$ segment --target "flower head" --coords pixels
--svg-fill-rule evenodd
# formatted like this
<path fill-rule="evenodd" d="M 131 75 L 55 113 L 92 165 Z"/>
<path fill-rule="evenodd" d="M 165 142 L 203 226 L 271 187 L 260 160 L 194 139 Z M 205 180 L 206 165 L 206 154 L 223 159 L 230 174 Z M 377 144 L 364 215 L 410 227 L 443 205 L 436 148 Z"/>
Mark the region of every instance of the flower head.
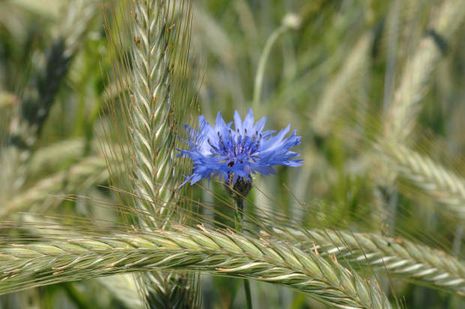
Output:
<path fill-rule="evenodd" d="M 181 150 L 181 156 L 190 158 L 193 162 L 193 170 L 192 175 L 188 176 L 184 183 L 194 184 L 204 178 L 209 178 L 213 176 L 218 176 L 231 186 L 238 184 L 242 185 L 252 182 L 251 175 L 255 173 L 267 175 L 275 172 L 273 166 L 279 165 L 292 166 L 299 166 L 303 161 L 295 158 L 300 154 L 289 150 L 300 143 L 302 138 L 296 135 L 295 129 L 288 137 L 290 126 L 278 132 L 263 129 L 267 120 L 265 116 L 255 123 L 251 108 L 243 121 L 236 110 L 234 117 L 234 129 L 231 122 L 227 124 L 223 119 L 221 113 L 217 114 L 215 126 L 210 125 L 203 116 L 199 116 L 199 129 L 194 129 L 186 125 L 188 136 L 188 150 Z"/>

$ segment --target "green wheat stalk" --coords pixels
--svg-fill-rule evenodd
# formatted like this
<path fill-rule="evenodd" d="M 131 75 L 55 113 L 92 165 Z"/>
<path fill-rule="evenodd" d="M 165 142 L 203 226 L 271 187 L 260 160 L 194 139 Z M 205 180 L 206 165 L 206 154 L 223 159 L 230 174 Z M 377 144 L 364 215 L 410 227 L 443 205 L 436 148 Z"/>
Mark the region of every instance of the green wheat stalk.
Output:
<path fill-rule="evenodd" d="M 52 172 L 56 172 L 68 164 L 71 165 L 82 159 L 82 157 L 86 151 L 86 141 L 82 139 L 77 138 L 75 139 L 61 140 L 56 143 L 39 148 L 34 152 L 29 161 L 27 166 L 28 176 L 28 182 L 32 179 L 36 179 L 44 175 L 50 174 Z M 91 144 L 90 149 L 99 149 Z"/>
<path fill-rule="evenodd" d="M 465 2 L 458 0 L 447 0 L 442 3 L 437 13 L 432 19 L 423 39 L 419 43 L 412 57 L 407 61 L 398 86 L 393 97 L 392 102 L 388 102 L 386 113 L 383 125 L 384 132 L 383 135 L 384 139 L 390 141 L 406 142 L 414 127 L 417 116 L 421 108 L 420 102 L 428 90 L 434 76 L 434 72 L 438 66 L 446 51 L 448 41 L 453 38 L 454 33 L 456 32 L 465 17 Z M 392 191 L 392 184 L 396 176 L 395 172 L 391 170 L 387 170 L 386 166 L 382 166 L 378 174 L 382 176 L 377 179 L 381 184 L 388 192 Z M 389 201 L 383 201 L 389 203 L 391 207 L 391 213 L 395 215 L 395 207 L 397 206 Z"/>
<path fill-rule="evenodd" d="M 369 58 L 369 54 L 372 38 L 371 33 L 366 33 L 359 38 L 355 45 L 349 53 L 347 58 L 343 66 L 340 70 L 328 84 L 325 88 L 321 99 L 315 112 L 312 125 L 316 132 L 324 136 L 330 132 L 332 126 L 330 125 L 340 112 L 343 111 L 345 106 L 349 103 L 350 95 L 348 95 L 354 87 L 353 86 L 367 68 L 367 58 Z"/>
<path fill-rule="evenodd" d="M 443 56 L 447 43 L 453 36 L 465 18 L 465 2 L 460 0 L 448 0 L 443 2 L 432 20 L 427 33 L 423 39 L 421 40 L 412 57 L 407 63 L 401 77 L 399 86 L 395 92 L 394 98 L 387 111 L 385 122 L 384 132 L 386 137 L 396 139 L 400 141 L 405 140 L 413 129 L 416 117 L 420 109 L 419 103 L 427 91 L 431 82 L 434 77 L 434 72 Z"/>
<path fill-rule="evenodd" d="M 342 262 L 348 262 L 352 265 L 361 265 L 375 268 L 400 277 L 419 282 L 452 292 L 465 297 L 465 264 L 461 261 L 443 251 L 433 249 L 423 245 L 411 242 L 401 238 L 394 238 L 372 233 L 356 233 L 343 231 L 321 230 L 312 230 L 304 231 L 288 228 L 284 229 L 276 228 L 272 230 L 283 238 L 290 241 L 299 242 L 301 248 L 318 252 L 322 255 L 336 256 Z"/>
<path fill-rule="evenodd" d="M 101 157 L 95 156 L 91 156 L 73 165 L 66 170 L 58 172 L 39 181 L 33 186 L 19 193 L 13 198 L 5 202 L 0 209 L 0 218 L 7 217 L 21 211 L 26 211 L 35 206 L 42 204 L 54 195 L 58 195 L 60 199 L 66 198 L 66 194 L 75 193 L 76 191 L 91 187 L 96 184 L 100 184 L 108 180 L 108 172 L 105 160 Z M 58 200 L 57 196 L 54 197 Z"/>
<path fill-rule="evenodd" d="M 96 1 L 86 0 L 69 1 L 69 3 L 59 29 L 59 33 L 52 43 L 44 67 L 40 68 L 32 83 L 34 86 L 31 91 L 27 91 L 21 99 L 21 104 L 17 114 L 11 123 L 9 144 L 19 149 L 30 148 L 34 145 L 49 114 L 56 95 L 62 81 L 68 73 L 71 62 L 73 58 L 77 53 L 89 28 L 90 23 L 98 11 Z"/>
<path fill-rule="evenodd" d="M 465 217 L 465 181 L 462 177 L 440 165 L 427 156 L 414 151 L 405 146 L 394 143 L 384 143 L 379 145 L 383 155 L 387 157 L 401 177 L 408 180 L 435 200 L 445 205 L 447 210 L 462 219 Z"/>
<path fill-rule="evenodd" d="M 316 254 L 306 253 L 291 245 L 283 242 L 277 243 L 264 240 L 251 238 L 228 231 L 210 231 L 203 228 L 197 229 L 178 226 L 174 231 L 158 230 L 145 233 L 123 233 L 115 232 L 108 236 L 58 237 L 64 239 L 32 244 L 10 244 L 0 247 L 0 293 L 6 293 L 25 289 L 31 287 L 129 272 L 150 271 L 157 269 L 188 270 L 204 271 L 220 275 L 248 278 L 289 286 L 331 305 L 346 308 L 390 308 L 389 303 L 374 283 L 366 280 L 336 262 L 329 261 Z"/>
<path fill-rule="evenodd" d="M 172 157 L 173 150 L 173 134 L 169 129 L 170 122 L 168 118 L 171 108 L 169 64 L 170 64 L 168 45 L 172 30 L 168 29 L 172 26 L 170 19 L 172 4 L 154 0 L 152 1 L 136 1 L 134 5 L 135 14 L 133 54 L 134 66 L 132 81 L 132 102 L 130 106 L 131 144 L 134 156 L 135 189 L 140 198 L 136 202 L 141 209 L 148 213 L 156 213 L 157 222 L 145 222 L 145 224 L 159 226 L 166 214 L 171 192 L 173 188 L 173 177 L 169 174 L 172 169 L 166 165 Z M 155 200 L 166 200 L 166 204 L 155 207 Z"/>
<path fill-rule="evenodd" d="M 181 126 L 185 120 L 184 116 L 191 103 L 186 82 L 188 78 L 187 64 L 190 38 L 191 9 L 189 1 L 175 1 L 145 0 L 122 3 L 127 5 L 132 15 L 122 12 L 126 23 L 116 28 L 127 34 L 131 41 L 130 57 L 130 67 L 124 55 L 120 55 L 121 62 L 114 67 L 118 73 L 117 82 L 112 84 L 123 102 L 123 113 L 115 113 L 115 129 L 122 122 L 121 128 L 126 131 L 126 144 L 120 158 L 126 172 L 122 176 L 130 179 L 123 180 L 135 196 L 132 202 L 136 210 L 138 225 L 148 231 L 158 228 L 166 229 L 176 208 L 180 206 L 177 188 L 182 180 L 180 176 L 183 172 L 183 164 L 177 156 L 176 145 Z M 186 276 L 175 273 L 150 272 L 142 275 L 140 286 L 150 307 L 175 307 L 196 306 L 196 281 L 193 276 Z M 119 32 L 114 39 L 118 53 L 120 46 Z M 112 170 L 122 170 L 117 167 L 109 165 L 110 175 Z"/>
<path fill-rule="evenodd" d="M 119 300 L 129 308 L 144 308 L 144 302 L 142 296 L 139 292 L 136 280 L 133 274 L 127 273 L 129 274 L 120 274 L 104 277 L 99 277 L 95 279 L 95 281 L 110 292 L 115 298 Z M 21 221 L 20 229 L 28 232 L 28 234 L 38 236 L 43 240 L 55 239 L 57 235 L 57 232 L 63 232 L 67 236 L 77 238 L 83 237 L 76 225 L 71 230 L 69 227 L 61 225 L 60 223 L 53 218 L 37 216 L 29 213 L 24 213 L 17 222 Z M 94 230 L 93 226 L 89 226 L 89 230 Z M 80 227 L 82 231 L 82 222 Z"/>
<path fill-rule="evenodd" d="M 127 26 L 131 28 L 131 49 L 132 68 L 128 68 L 126 63 L 122 63 L 120 70 L 130 73 L 129 81 L 127 74 L 123 75 L 118 85 L 129 90 L 129 96 L 121 96 L 124 101 L 122 114 L 116 114 L 117 118 L 123 116 L 123 123 L 127 123 L 127 152 L 122 152 L 121 162 L 128 165 L 126 169 L 134 174 L 131 186 L 138 197 L 133 203 L 143 212 L 155 214 L 151 220 L 145 217 L 140 218 L 144 225 L 158 228 L 165 227 L 170 219 L 176 199 L 176 190 L 182 180 L 184 163 L 177 156 L 178 137 L 184 123 L 187 110 L 193 107 L 189 92 L 189 70 L 187 65 L 190 37 L 191 10 L 189 1 L 170 1 L 150 0 L 148 1 L 136 1 L 131 5 L 134 15 Z M 114 122 L 122 121 L 115 117 Z"/>
<path fill-rule="evenodd" d="M 27 176 L 26 163 L 30 157 L 32 148 L 36 143 L 43 126 L 49 114 L 60 85 L 67 74 L 72 60 L 77 53 L 91 22 L 97 11 L 96 9 L 97 1 L 77 0 L 69 3 L 65 16 L 59 29 L 59 33 L 53 42 L 44 65 L 32 79 L 31 85 L 21 98 L 18 108 L 10 124 L 8 140 L 8 147 L 1 153 L 0 162 L 3 172 L 0 176 L 0 197 L 5 199 L 24 184 Z"/>

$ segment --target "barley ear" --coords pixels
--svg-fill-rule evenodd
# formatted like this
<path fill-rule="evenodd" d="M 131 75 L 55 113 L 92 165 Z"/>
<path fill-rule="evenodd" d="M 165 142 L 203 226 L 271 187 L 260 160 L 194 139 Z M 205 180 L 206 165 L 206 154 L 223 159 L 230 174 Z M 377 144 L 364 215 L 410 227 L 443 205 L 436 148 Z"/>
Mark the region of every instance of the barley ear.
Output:
<path fill-rule="evenodd" d="M 113 83 L 119 91 L 119 100 L 113 103 L 113 110 L 116 116 L 113 120 L 113 129 L 121 130 L 125 139 L 121 150 L 113 150 L 112 154 L 119 154 L 123 167 L 123 173 L 113 166 L 109 166 L 110 173 L 123 175 L 126 179 L 122 185 L 127 191 L 135 193 L 130 202 L 135 209 L 139 226 L 147 231 L 169 228 L 180 199 L 178 187 L 182 180 L 183 163 L 177 156 L 178 137 L 185 121 L 185 116 L 192 102 L 188 93 L 188 66 L 191 20 L 191 1 L 175 1 L 147 0 L 124 2 L 126 12 L 121 12 L 123 23 L 115 28 L 122 30 L 111 39 L 116 45 L 115 50 L 122 51 L 129 45 L 129 57 L 121 53 L 119 62 L 115 68 L 117 81 Z M 176 273 L 154 273 L 141 274 L 140 286 L 149 306 L 181 307 L 185 304 L 195 304 L 197 289 L 194 277 Z"/>
<path fill-rule="evenodd" d="M 146 232 L 123 233 L 115 231 L 107 236 L 62 237 L 55 240 L 31 244 L 9 244 L 0 247 L 0 293 L 6 293 L 25 289 L 30 287 L 91 278 L 127 272 L 153 271 L 157 269 L 202 271 L 220 275 L 241 278 L 248 278 L 288 286 L 335 307 L 370 308 L 390 308 L 390 304 L 374 281 L 361 278 L 356 273 L 334 261 L 327 260 L 316 253 L 305 252 L 287 242 L 274 242 L 248 237 L 228 231 L 218 231 L 180 227 L 171 231 L 157 230 Z"/>
<path fill-rule="evenodd" d="M 19 104 L 10 124 L 7 147 L 0 158 L 0 165 L 3 171 L 0 181 L 0 196 L 5 197 L 22 186 L 25 180 L 26 174 L 25 163 L 30 157 L 32 148 L 36 142 L 48 116 L 61 83 L 67 74 L 70 66 L 71 61 L 78 51 L 91 22 L 97 11 L 97 2 L 88 0 L 77 0 L 68 2 L 65 16 L 61 22 L 58 33 L 48 52 L 45 63 L 32 78 L 30 85 L 19 100 Z"/>
<path fill-rule="evenodd" d="M 453 38 L 456 31 L 465 18 L 465 2 L 460 0 L 445 0 L 441 5 L 437 12 L 433 16 L 430 25 L 425 34 L 425 36 L 418 45 L 411 59 L 407 62 L 400 80 L 400 84 L 395 92 L 393 100 L 389 105 L 386 116 L 384 129 L 385 136 L 391 139 L 402 141 L 408 137 L 413 129 L 417 115 L 420 110 L 420 102 L 427 91 L 431 82 L 434 77 L 434 72 L 446 51 L 448 41 Z"/>
<path fill-rule="evenodd" d="M 465 296 L 465 263 L 441 250 L 436 250 L 424 245 L 419 244 L 400 238 L 393 238 L 373 233 L 356 233 L 344 231 L 320 230 L 309 230 L 305 231 L 287 228 L 283 229 L 275 228 L 274 230 L 279 236 L 293 242 L 298 242 L 302 248 L 306 248 L 307 251 L 316 250 L 323 256 L 336 256 L 341 263 L 347 263 L 354 266 L 363 266 L 386 272 L 392 275 L 450 291 L 461 296 Z"/>
<path fill-rule="evenodd" d="M 465 179 L 454 172 L 444 167 L 427 156 L 419 153 L 403 145 L 396 143 L 383 143 L 378 146 L 382 152 L 382 156 L 388 159 L 391 163 L 395 171 L 399 173 L 400 177 L 409 181 L 428 195 L 445 206 L 445 210 L 462 220 L 465 219 Z"/>

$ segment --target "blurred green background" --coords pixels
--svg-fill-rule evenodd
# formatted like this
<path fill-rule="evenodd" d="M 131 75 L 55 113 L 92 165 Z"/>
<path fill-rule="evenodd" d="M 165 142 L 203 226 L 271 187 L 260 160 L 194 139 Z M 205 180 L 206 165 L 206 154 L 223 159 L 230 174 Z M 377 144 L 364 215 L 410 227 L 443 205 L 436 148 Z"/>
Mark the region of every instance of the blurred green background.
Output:
<path fill-rule="evenodd" d="M 453 256 L 463 257 L 463 219 L 456 215 L 458 208 L 465 207 L 465 195 L 453 191 L 448 201 L 441 190 L 407 169 L 399 178 L 388 165 L 396 156 L 378 145 L 395 133 L 396 125 L 409 132 L 399 141 L 452 172 L 460 183 L 465 172 L 464 156 L 465 144 L 465 48 L 464 6 L 460 1 L 432 0 L 387 1 L 365 0 L 199 0 L 193 2 L 193 14 L 190 64 L 193 69 L 192 82 L 196 88 L 200 109 L 189 111 L 194 120 L 201 113 L 212 121 L 219 110 L 229 120 L 236 109 L 243 115 L 252 106 L 257 117 L 268 116 L 268 128 L 282 128 L 290 123 L 303 138 L 298 149 L 305 163 L 300 169 L 279 169 L 275 177 L 254 179 L 255 188 L 248 198 L 247 212 L 253 222 L 254 215 L 269 214 L 270 221 L 307 228 L 345 229 L 356 232 L 373 232 L 395 237 L 402 237 L 443 250 Z M 75 215 L 91 218 L 99 226 L 118 217 L 115 211 L 102 205 L 117 203 L 109 184 L 103 161 L 91 161 L 101 155 L 100 143 L 106 118 L 111 112 L 105 103 L 115 99 L 118 90 L 108 81 L 118 52 L 113 50 L 106 37 L 105 25 L 113 26 L 107 9 L 116 4 L 111 1 L 88 1 L 81 7 L 77 1 L 41 0 L 2 0 L 0 4 L 0 137 L 3 152 L 19 145 L 10 142 L 12 136 L 37 136 L 29 141 L 26 137 L 27 167 L 20 185 L 2 183 L 0 202 L 13 213 L 26 212 L 60 216 Z M 129 306 L 98 281 L 88 281 L 49 286 L 2 297 L 0 308 L 125 308 Z M 425 286 L 389 275 L 381 275 L 383 288 L 392 300 L 408 308 L 464 308 L 464 299 L 448 291 Z M 242 308 L 245 304 L 240 280 L 203 275 L 201 281 L 204 308 Z M 255 308 L 320 308 L 325 306 L 286 288 L 254 282 L 252 286 Z M 225 197 L 221 183 L 206 183 L 194 189 L 193 198 L 200 203 L 199 211 L 210 223 L 223 221 L 215 209 Z M 39 127 L 27 128 L 27 112 L 17 112 L 23 102 L 42 102 L 51 109 Z M 60 42 L 65 46 L 63 70 L 46 75 L 48 58 Z M 411 101 L 414 108 L 402 110 L 404 123 L 394 107 L 407 105 Z M 451 211 L 447 206 L 452 198 L 459 199 Z M 47 188 L 52 178 L 57 182 Z"/>

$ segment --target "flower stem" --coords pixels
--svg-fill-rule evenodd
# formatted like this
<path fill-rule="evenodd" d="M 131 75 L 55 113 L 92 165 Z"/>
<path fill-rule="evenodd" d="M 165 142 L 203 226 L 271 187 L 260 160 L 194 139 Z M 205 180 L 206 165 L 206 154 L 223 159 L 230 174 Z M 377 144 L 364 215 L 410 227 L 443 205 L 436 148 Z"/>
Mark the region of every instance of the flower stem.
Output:
<path fill-rule="evenodd" d="M 235 216 L 235 228 L 237 232 L 242 232 L 243 228 L 242 225 L 244 210 L 244 201 L 242 197 L 236 197 L 238 198 L 234 198 L 236 203 Z"/>
<path fill-rule="evenodd" d="M 258 109 L 261 99 L 261 94 L 263 86 L 263 79 L 264 77 L 266 64 L 273 46 L 280 36 L 288 30 L 288 28 L 286 25 L 282 25 L 273 32 L 266 42 L 265 46 L 260 57 L 258 66 L 255 78 L 254 85 L 253 101 L 252 105 L 254 109 Z"/>
<path fill-rule="evenodd" d="M 244 203 L 244 201 L 243 197 L 235 197 L 236 206 L 235 215 L 235 228 L 237 232 L 242 232 L 243 228 Z M 251 294 L 250 283 L 248 279 L 244 279 L 243 281 L 245 294 L 246 298 L 247 307 L 248 309 L 252 309 L 252 298 Z"/>
<path fill-rule="evenodd" d="M 252 298 L 251 294 L 250 283 L 248 279 L 244 279 L 243 284 L 244 282 L 244 288 L 246 297 L 247 307 L 248 309 L 252 309 Z"/>

